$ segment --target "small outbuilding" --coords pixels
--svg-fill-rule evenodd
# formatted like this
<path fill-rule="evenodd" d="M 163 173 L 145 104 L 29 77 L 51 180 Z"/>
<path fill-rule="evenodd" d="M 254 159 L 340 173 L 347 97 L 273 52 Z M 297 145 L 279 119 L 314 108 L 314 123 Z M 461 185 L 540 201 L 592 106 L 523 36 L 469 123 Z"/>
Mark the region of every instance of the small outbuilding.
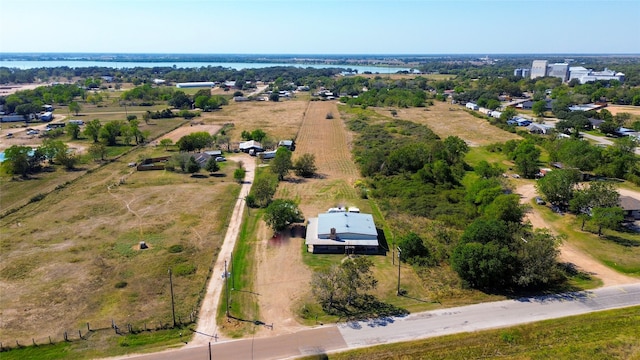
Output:
<path fill-rule="evenodd" d="M 252 151 L 250 150 L 253 150 L 253 154 L 254 153 L 262 152 L 264 150 L 261 144 L 258 142 L 254 140 L 249 140 L 251 141 L 241 142 L 239 146 L 240 151 L 247 153 L 251 153 Z"/>

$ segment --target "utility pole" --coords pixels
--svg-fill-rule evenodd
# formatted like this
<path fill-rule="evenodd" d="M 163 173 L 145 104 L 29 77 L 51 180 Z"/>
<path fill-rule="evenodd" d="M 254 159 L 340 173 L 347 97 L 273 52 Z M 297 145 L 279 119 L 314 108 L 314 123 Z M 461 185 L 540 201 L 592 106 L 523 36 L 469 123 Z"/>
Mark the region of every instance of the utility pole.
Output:
<path fill-rule="evenodd" d="M 170 268 L 169 267 L 168 271 L 170 283 L 171 302 L 172 310 L 173 326 L 175 329 L 176 325 L 175 309 L 174 302 L 174 296 L 172 282 L 172 273 Z"/>
<path fill-rule="evenodd" d="M 397 296 L 400 296 L 401 292 L 400 294 L 400 266 L 401 260 L 400 262 L 401 252 L 401 248 L 399 247 L 397 247 L 398 255 L 398 273 L 397 292 Z"/>
<path fill-rule="evenodd" d="M 233 254 L 231 251 L 230 256 L 230 270 L 231 282 L 231 290 L 233 290 L 235 289 L 233 273 L 235 269 L 234 270 L 233 261 Z"/>
<path fill-rule="evenodd" d="M 213 359 L 212 358 L 211 343 L 210 341 L 208 344 L 208 348 L 209 360 Z"/>
<path fill-rule="evenodd" d="M 228 279 L 227 264 L 227 260 L 225 260 L 224 271 L 225 280 L 226 294 L 226 315 L 228 319 L 230 317 L 229 308 L 229 288 Z"/>

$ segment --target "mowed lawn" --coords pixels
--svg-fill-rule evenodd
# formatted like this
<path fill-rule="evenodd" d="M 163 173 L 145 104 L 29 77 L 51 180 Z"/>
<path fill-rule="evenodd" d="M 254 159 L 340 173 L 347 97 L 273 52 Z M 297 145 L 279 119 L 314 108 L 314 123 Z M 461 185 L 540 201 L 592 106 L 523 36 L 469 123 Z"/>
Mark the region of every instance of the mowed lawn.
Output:
<path fill-rule="evenodd" d="M 449 136 L 457 136 L 464 140 L 471 146 L 484 146 L 492 143 L 503 142 L 513 139 L 521 139 L 517 134 L 510 133 L 490 124 L 487 120 L 474 117 L 465 111 L 463 106 L 436 101 L 434 105 L 426 108 L 417 108 L 397 109 L 397 118 L 411 121 L 428 126 L 432 130 L 443 139 Z M 390 116 L 389 109 L 381 108 L 374 108 L 379 114 L 386 116 Z"/>
<path fill-rule="evenodd" d="M 110 326 L 112 319 L 121 327 L 129 323 L 139 328 L 146 324 L 150 327 L 171 323 L 171 308 L 168 269 L 172 268 L 177 318 L 188 322 L 191 311 L 198 309 L 198 300 L 226 230 L 226 224 L 239 189 L 231 175 L 236 166 L 231 162 L 224 164 L 219 177 L 198 177 L 161 171 L 138 172 L 127 166 L 128 162 L 136 161 L 142 153 L 134 152 L 86 175 L 62 189 L 54 191 L 41 201 L 33 203 L 0 220 L 0 308 L 2 312 L 0 335 L 1 341 L 18 340 L 26 344 L 32 337 L 41 342 L 48 336 L 59 342 L 64 331 L 74 332 L 90 323 L 93 328 Z M 139 250 L 139 241 L 145 241 L 150 249 Z"/>

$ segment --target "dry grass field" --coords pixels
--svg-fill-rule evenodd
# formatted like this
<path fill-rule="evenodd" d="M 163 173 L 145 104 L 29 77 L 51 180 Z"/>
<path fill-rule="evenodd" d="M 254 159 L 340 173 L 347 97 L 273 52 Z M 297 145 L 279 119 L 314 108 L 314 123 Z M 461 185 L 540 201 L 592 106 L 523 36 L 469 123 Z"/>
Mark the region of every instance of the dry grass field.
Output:
<path fill-rule="evenodd" d="M 63 331 L 76 332 L 90 323 L 94 327 L 109 327 L 112 319 L 120 326 L 130 323 L 137 327 L 170 323 L 171 317 L 168 270 L 172 267 L 177 316 L 184 321 L 195 307 L 208 275 L 210 266 L 224 236 L 227 217 L 232 208 L 239 187 L 232 181 L 233 163 L 225 164 L 218 177 L 197 177 L 160 171 L 137 172 L 126 165 L 135 160 L 142 154 L 135 152 L 84 176 L 62 189 L 54 191 L 41 201 L 31 204 L 0 220 L 0 340 L 8 342 L 18 339 L 24 344 L 33 337 L 41 343 L 49 336 L 60 341 Z M 145 250 L 139 250 L 139 241 L 145 241 L 150 247 Z"/>
<path fill-rule="evenodd" d="M 215 134 L 221 129 L 222 125 L 214 125 L 196 124 L 198 125 L 185 126 L 181 127 L 170 132 L 162 136 L 155 141 L 158 143 L 164 139 L 168 139 L 172 140 L 174 144 L 181 138 L 192 133 L 197 132 L 207 132 L 211 135 Z"/>
<path fill-rule="evenodd" d="M 401 119 L 407 120 L 422 124 L 427 126 L 442 138 L 455 135 L 463 139 L 471 146 L 482 146 L 497 142 L 503 142 L 512 139 L 519 139 L 520 137 L 516 135 L 502 130 L 492 125 L 486 120 L 475 117 L 464 111 L 462 106 L 439 102 L 435 102 L 435 104 L 427 108 L 417 108 L 397 109 L 397 117 Z M 377 112 L 385 116 L 389 116 L 389 109 L 375 108 Z"/>
<path fill-rule="evenodd" d="M 613 105 L 609 105 L 604 109 L 607 109 L 613 115 L 624 112 L 624 113 L 628 113 L 634 116 L 640 116 L 640 106 L 635 106 Z"/>

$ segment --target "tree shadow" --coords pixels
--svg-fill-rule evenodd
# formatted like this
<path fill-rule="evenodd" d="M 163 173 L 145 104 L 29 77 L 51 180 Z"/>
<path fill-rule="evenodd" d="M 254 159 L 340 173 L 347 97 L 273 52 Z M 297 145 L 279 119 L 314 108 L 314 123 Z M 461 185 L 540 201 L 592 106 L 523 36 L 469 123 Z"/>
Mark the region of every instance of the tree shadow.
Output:
<path fill-rule="evenodd" d="M 625 238 L 615 235 L 605 235 L 604 239 L 611 241 L 619 245 L 626 247 L 636 247 L 640 246 L 640 241 Z"/>
<path fill-rule="evenodd" d="M 200 178 L 198 179 L 208 178 L 208 176 L 207 175 L 199 174 L 192 174 L 191 177 L 194 178 Z"/>
<path fill-rule="evenodd" d="M 209 175 L 210 177 L 221 178 L 226 177 L 227 175 L 223 173 L 210 173 Z"/>

